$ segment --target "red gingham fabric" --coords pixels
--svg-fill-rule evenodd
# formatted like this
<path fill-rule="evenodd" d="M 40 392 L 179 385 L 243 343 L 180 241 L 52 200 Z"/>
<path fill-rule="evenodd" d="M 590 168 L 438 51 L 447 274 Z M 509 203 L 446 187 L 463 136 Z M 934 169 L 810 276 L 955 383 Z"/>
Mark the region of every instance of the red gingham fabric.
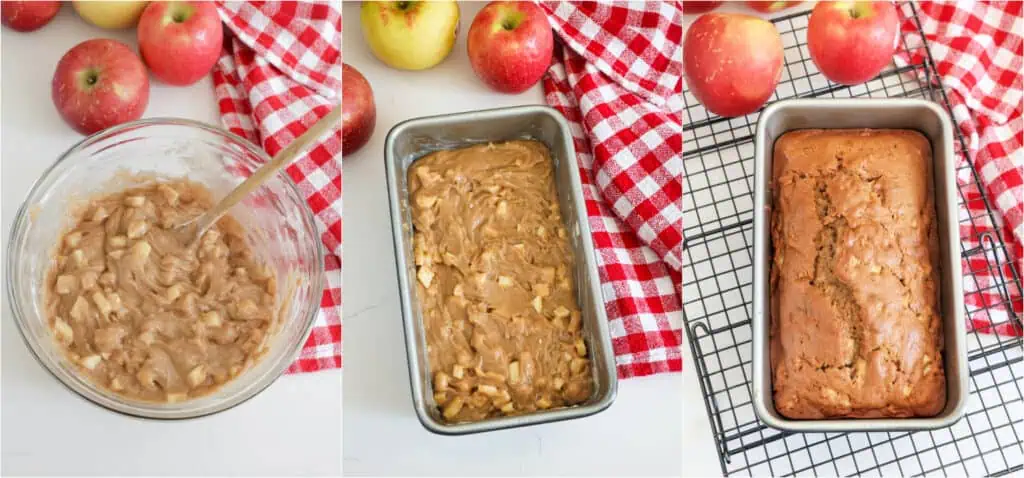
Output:
<path fill-rule="evenodd" d="M 547 103 L 564 114 L 572 130 L 599 267 L 620 378 L 681 370 L 682 314 L 681 301 L 682 211 L 681 67 L 682 13 L 677 2 L 653 2 L 615 3 L 538 1 L 559 39 L 554 61 L 543 81 Z"/>
<path fill-rule="evenodd" d="M 218 2 L 218 11 L 229 32 L 223 52 L 213 71 L 214 84 L 223 123 L 231 131 L 261 145 L 272 157 L 338 104 L 341 84 L 341 5 L 336 2 L 227 2 Z M 342 221 L 341 182 L 341 133 L 339 128 L 286 168 L 287 173 L 305 196 L 313 212 L 326 250 L 325 269 L 325 286 L 314 327 L 296 362 L 288 370 L 289 374 L 341 367 L 341 225 Z"/>
<path fill-rule="evenodd" d="M 1024 240 L 1024 164 L 1022 106 L 1022 70 L 1024 66 L 1021 34 L 1024 30 L 1021 1 L 1006 2 L 921 2 L 918 6 L 919 17 L 937 70 L 952 106 L 954 121 L 967 141 L 968 157 L 961 157 L 959 161 L 971 161 L 987 191 L 979 191 L 968 167 L 959 169 L 958 183 L 966 201 L 960 208 L 961 234 L 966 249 L 982 248 L 986 251 L 963 260 L 965 300 L 970 315 L 969 326 L 980 331 L 1016 336 L 1022 335 L 1021 323 L 1011 320 L 1009 308 L 1013 308 L 1018 316 L 1024 313 L 1020 291 L 1014 285 L 1009 266 L 997 268 L 991 264 L 1016 264 L 1021 272 L 1022 244 Z M 897 58 L 897 62 L 922 64 L 923 49 L 914 48 L 921 42 L 909 5 L 902 5 L 903 30 L 909 33 L 910 51 L 917 52 L 913 58 Z M 986 233 L 1003 237 L 1012 257 L 997 256 L 993 247 L 980 237 Z M 983 193 L 987 195 L 999 222 L 993 225 L 986 214 Z"/>

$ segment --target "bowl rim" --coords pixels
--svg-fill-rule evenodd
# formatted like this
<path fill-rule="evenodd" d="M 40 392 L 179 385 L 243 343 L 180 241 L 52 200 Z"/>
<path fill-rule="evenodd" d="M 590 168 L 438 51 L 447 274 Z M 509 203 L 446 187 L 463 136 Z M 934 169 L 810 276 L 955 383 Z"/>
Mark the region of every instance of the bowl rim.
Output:
<path fill-rule="evenodd" d="M 57 157 L 36 179 L 29 188 L 15 214 L 7 240 L 5 268 L 7 297 L 18 332 L 33 358 L 55 379 L 78 397 L 101 408 L 135 419 L 163 421 L 177 421 L 194 419 L 212 415 L 234 408 L 257 396 L 283 375 L 298 357 L 311 332 L 320 309 L 318 305 L 311 308 L 310 314 L 304 319 L 302 335 L 294 350 L 285 353 L 279 360 L 279 364 L 267 371 L 265 383 L 242 389 L 237 396 L 213 404 L 198 411 L 183 411 L 171 416 L 153 414 L 144 408 L 139 408 L 133 403 L 121 404 L 113 400 L 98 400 L 104 396 L 91 397 L 88 388 L 78 389 L 62 378 L 54 368 L 59 366 L 41 357 L 40 344 L 31 340 L 26 331 L 25 310 L 16 294 L 14 276 L 18 266 L 14 240 L 26 227 L 30 207 L 29 199 L 38 193 L 44 180 L 52 175 L 58 165 L 100 138 L 147 126 L 177 126 L 196 129 L 222 136 L 240 145 L 265 163 L 272 159 L 263 149 L 249 140 L 224 128 L 192 119 L 169 117 L 154 117 L 127 122 L 107 128 L 82 138 Z M 315 266 L 321 272 L 309 278 L 312 289 L 323 293 L 325 268 L 325 246 L 320 238 L 314 215 L 306 199 L 297 185 L 282 168 L 274 174 L 284 180 L 285 187 L 302 200 L 303 221 L 311 225 L 315 238 Z M 134 401 L 148 405 L 160 405 L 160 402 Z M 92 383 L 97 390 L 103 388 Z"/>

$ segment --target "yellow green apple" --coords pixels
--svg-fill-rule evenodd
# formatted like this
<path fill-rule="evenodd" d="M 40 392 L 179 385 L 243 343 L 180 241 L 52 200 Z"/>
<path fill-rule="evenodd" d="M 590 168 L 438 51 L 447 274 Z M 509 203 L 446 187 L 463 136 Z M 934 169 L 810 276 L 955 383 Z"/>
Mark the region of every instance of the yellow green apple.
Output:
<path fill-rule="evenodd" d="M 96 26 L 107 29 L 122 29 L 134 26 L 137 22 L 148 2 L 144 1 L 72 1 L 73 7 L 81 18 Z"/>
<path fill-rule="evenodd" d="M 390 1 L 388 2 L 363 2 L 361 10 L 361 21 L 364 38 L 375 56 L 386 64 L 397 69 L 412 70 L 420 70 L 430 68 L 438 64 L 446 58 L 453 47 L 459 22 L 459 7 L 454 1 Z"/>

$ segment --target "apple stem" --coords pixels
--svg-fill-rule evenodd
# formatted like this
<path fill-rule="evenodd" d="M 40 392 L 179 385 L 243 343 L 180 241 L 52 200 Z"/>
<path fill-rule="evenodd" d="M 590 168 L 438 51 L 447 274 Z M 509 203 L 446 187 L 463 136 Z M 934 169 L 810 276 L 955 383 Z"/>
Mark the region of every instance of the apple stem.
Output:
<path fill-rule="evenodd" d="M 396 7 L 400 10 L 406 10 L 411 6 L 412 2 L 408 1 L 398 1 Z"/>
<path fill-rule="evenodd" d="M 852 7 L 849 11 L 850 16 L 854 19 L 860 18 L 860 14 L 858 10 Z"/>
<path fill-rule="evenodd" d="M 87 85 L 92 86 L 98 81 L 98 77 L 95 73 L 91 73 L 87 75 L 85 80 Z"/>

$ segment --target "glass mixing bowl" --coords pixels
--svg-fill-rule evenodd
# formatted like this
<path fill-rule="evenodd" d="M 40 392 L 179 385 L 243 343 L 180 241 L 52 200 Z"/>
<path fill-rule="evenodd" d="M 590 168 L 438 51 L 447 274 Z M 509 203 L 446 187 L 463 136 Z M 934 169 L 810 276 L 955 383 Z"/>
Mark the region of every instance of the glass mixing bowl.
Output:
<path fill-rule="evenodd" d="M 311 211 L 298 188 L 282 170 L 229 212 L 244 226 L 252 252 L 275 272 L 278 281 L 277 306 L 280 310 L 275 330 L 268 338 L 266 353 L 254 365 L 209 395 L 175 403 L 154 403 L 128 399 L 89 382 L 66 357 L 54 338 L 44 313 L 44 283 L 61 233 L 71 226 L 69 211 L 95 195 L 127 188 L 126 173 L 186 178 L 207 186 L 218 200 L 244 179 L 243 171 L 252 171 L 269 159 L 264 151 L 234 134 L 197 122 L 179 119 L 146 119 L 117 126 L 84 139 L 61 156 L 34 185 L 17 213 L 8 245 L 6 271 L 8 296 L 18 328 L 35 357 L 68 388 L 95 403 L 115 411 L 141 417 L 169 419 L 197 417 L 228 409 L 258 394 L 283 373 L 296 358 L 311 329 L 320 302 L 324 269 L 324 251 Z"/>

